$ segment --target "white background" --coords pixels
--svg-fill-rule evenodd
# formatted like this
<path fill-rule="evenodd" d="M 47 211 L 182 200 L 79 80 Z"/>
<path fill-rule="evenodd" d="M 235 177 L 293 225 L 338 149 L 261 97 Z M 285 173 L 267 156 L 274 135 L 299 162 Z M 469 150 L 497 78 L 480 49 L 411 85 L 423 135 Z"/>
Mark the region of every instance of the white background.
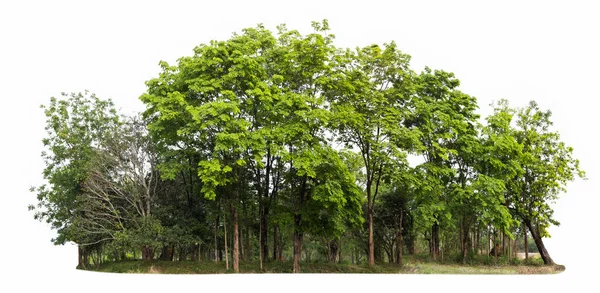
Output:
<path fill-rule="evenodd" d="M 597 218 L 599 203 L 597 194 L 599 169 L 597 137 L 600 65 L 599 46 L 600 11 L 593 1 L 300 1 L 296 2 L 270 1 L 57 1 L 0 1 L 0 258 L 0 291 L 55 292 L 97 292 L 135 290 L 151 292 L 203 291 L 207 289 L 257 291 L 263 282 L 267 292 L 295 292 L 311 290 L 368 291 L 370 286 L 382 291 L 424 290 L 431 291 L 496 292 L 509 290 L 590 291 L 596 286 L 598 241 Z M 563 140 L 573 147 L 590 180 L 575 180 L 555 204 L 555 217 L 563 224 L 550 230 L 553 237 L 544 241 L 555 262 L 566 265 L 566 273 L 547 276 L 302 275 L 250 275 L 190 276 L 118 275 L 76 271 L 77 251 L 75 245 L 53 246 L 49 241 L 54 235 L 47 224 L 35 221 L 26 206 L 36 202 L 34 194 L 27 191 L 31 185 L 41 185 L 43 164 L 40 157 L 45 118 L 39 105 L 48 103 L 51 96 L 88 89 L 102 98 L 111 98 L 125 112 L 144 110 L 138 98 L 146 89 L 143 82 L 159 74 L 158 61 L 164 60 L 173 64 L 177 58 L 190 55 L 195 46 L 213 39 L 224 40 L 244 28 L 263 23 L 273 31 L 281 22 L 304 33 L 311 33 L 310 22 L 327 18 L 338 47 L 352 47 L 396 41 L 400 49 L 412 56 L 412 68 L 420 72 L 425 65 L 454 72 L 461 81 L 461 90 L 478 98 L 480 115 L 488 115 L 490 101 L 506 98 L 515 106 L 524 106 L 531 98 L 554 113 L 552 119 Z"/>

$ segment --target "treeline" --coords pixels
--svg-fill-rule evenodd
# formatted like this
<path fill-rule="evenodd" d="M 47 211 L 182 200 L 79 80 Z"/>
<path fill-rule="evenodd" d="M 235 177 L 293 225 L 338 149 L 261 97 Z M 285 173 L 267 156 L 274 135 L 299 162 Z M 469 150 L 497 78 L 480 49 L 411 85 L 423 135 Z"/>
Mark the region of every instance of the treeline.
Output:
<path fill-rule="evenodd" d="M 586 177 L 572 151 L 551 128 L 550 111 L 541 110 L 534 101 L 522 108 L 511 107 L 505 99 L 492 105 L 494 112 L 480 125 L 476 99 L 458 90 L 459 82 L 452 73 L 426 68 L 418 74 L 409 68 L 410 58 L 393 43 L 346 50 L 335 46 L 326 21 L 313 23 L 314 33 L 304 35 L 280 25 L 276 35 L 261 26 L 246 29 L 224 41 L 215 41 L 195 47 L 193 56 L 181 57 L 174 66 L 160 61 L 160 75 L 146 82 L 147 90 L 140 98 L 147 110 L 134 117 L 119 116 L 112 102 L 88 93 L 63 94 L 63 99 L 53 99 L 44 108 L 47 117 L 44 159 L 46 184 L 32 189 L 39 195 L 34 217 L 48 221 L 57 232 L 56 245 L 71 241 L 79 245 L 79 265 L 131 258 L 174 260 L 224 260 L 239 272 L 239 261 L 259 260 L 260 268 L 266 260 L 292 260 L 294 272 L 300 272 L 300 261 L 318 258 L 330 261 L 375 262 L 402 262 L 402 253 L 428 252 L 436 262 L 449 252 L 464 262 L 480 253 L 497 255 L 516 252 L 516 237 L 530 234 L 546 265 L 554 263 L 541 241 L 551 224 L 558 225 L 549 205 L 575 176 Z"/>

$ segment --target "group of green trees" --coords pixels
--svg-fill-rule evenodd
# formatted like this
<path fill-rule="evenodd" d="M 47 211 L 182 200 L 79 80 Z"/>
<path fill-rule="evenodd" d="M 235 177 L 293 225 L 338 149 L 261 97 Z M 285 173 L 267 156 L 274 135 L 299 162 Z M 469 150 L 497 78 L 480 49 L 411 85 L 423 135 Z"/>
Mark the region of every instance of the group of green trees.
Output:
<path fill-rule="evenodd" d="M 327 21 L 313 23 L 314 32 L 306 35 L 279 25 L 277 35 L 261 26 L 246 29 L 225 41 L 215 41 L 195 47 L 193 56 L 179 58 L 176 66 L 162 62 L 159 76 L 147 81 L 147 92 L 140 97 L 147 109 L 133 118 L 117 114 L 112 103 L 88 93 L 70 94 L 43 107 L 47 116 L 44 185 L 32 189 L 38 194 L 35 217 L 48 221 L 57 232 L 56 245 L 71 241 L 78 244 L 80 266 L 105 259 L 118 260 L 140 255 L 142 259 L 185 260 L 225 260 L 228 268 L 230 253 L 234 270 L 239 272 L 239 262 L 258 259 L 262 269 L 263 261 L 293 259 L 293 272 L 300 272 L 300 260 L 311 256 L 303 251 L 318 252 L 329 261 L 365 260 L 372 265 L 377 261 L 402 262 L 402 252 L 414 253 L 424 246 L 436 262 L 444 251 L 453 251 L 463 261 L 484 251 L 489 254 L 490 242 L 511 241 L 529 231 L 546 265 L 553 263 L 542 241 L 550 224 L 559 225 L 549 204 L 563 191 L 567 182 L 585 176 L 572 156 L 573 149 L 565 145 L 551 128 L 550 111 L 542 111 L 534 101 L 523 108 L 513 108 L 504 99 L 493 105 L 494 112 L 480 125 L 476 99 L 458 90 L 459 82 L 452 73 L 427 68 L 419 74 L 409 68 L 410 57 L 400 51 L 394 43 L 351 49 L 335 48 Z"/>

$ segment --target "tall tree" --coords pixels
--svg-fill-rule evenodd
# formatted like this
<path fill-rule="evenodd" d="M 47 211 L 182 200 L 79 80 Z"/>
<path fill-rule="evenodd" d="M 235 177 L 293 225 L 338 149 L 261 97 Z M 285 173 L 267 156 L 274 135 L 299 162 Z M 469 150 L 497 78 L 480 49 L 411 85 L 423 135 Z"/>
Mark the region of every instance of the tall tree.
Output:
<path fill-rule="evenodd" d="M 83 190 L 83 184 L 87 177 L 92 164 L 94 148 L 98 146 L 100 140 L 120 122 L 112 101 L 99 99 L 95 94 L 86 93 L 62 93 L 62 99 L 51 97 L 49 106 L 42 105 L 46 118 L 46 126 L 47 136 L 42 140 L 46 150 L 41 154 L 46 166 L 42 174 L 47 183 L 31 190 L 37 192 L 38 205 L 29 207 L 35 211 L 35 218 L 50 223 L 53 229 L 57 229 L 57 237 L 53 239 L 54 244 L 63 244 L 69 241 L 82 245 L 88 245 L 102 240 L 102 236 L 81 233 L 76 223 L 78 218 L 83 214 L 80 200 Z M 80 246 L 80 266 L 82 263 L 82 255 L 85 251 L 84 247 Z"/>
<path fill-rule="evenodd" d="M 332 77 L 332 82 L 327 93 L 333 114 L 332 125 L 336 139 L 349 147 L 354 147 L 360 151 L 365 167 L 365 188 L 367 199 L 366 221 L 368 226 L 368 259 L 370 266 L 375 264 L 373 229 L 373 213 L 374 205 L 382 180 L 392 172 L 391 165 L 402 164 L 405 159 L 405 154 L 402 147 L 397 142 L 405 142 L 408 135 L 400 122 L 404 120 L 407 95 L 409 90 L 411 73 L 408 68 L 410 57 L 400 52 L 395 44 L 385 44 L 383 49 L 376 45 L 370 46 L 354 51 L 347 50 L 336 57 L 336 70 Z"/>
<path fill-rule="evenodd" d="M 208 199 L 215 199 L 217 188 L 227 193 L 234 223 L 234 238 L 238 229 L 237 210 L 240 189 L 246 188 L 239 175 L 244 172 L 240 169 L 248 164 L 257 170 L 255 187 L 261 197 L 264 191 L 268 191 L 270 174 L 263 175 L 259 173 L 264 166 L 265 141 L 259 132 L 260 121 L 271 105 L 265 101 L 271 99 L 265 62 L 268 50 L 275 42 L 270 32 L 260 26 L 255 29 L 246 29 L 242 35 L 235 34 L 229 41 L 216 41 L 196 47 L 194 56 L 181 58 L 178 65 L 174 67 L 162 62 L 163 72 L 161 76 L 148 82 L 149 92 L 141 97 L 148 105 L 147 115 L 155 119 L 150 127 L 161 134 L 170 129 L 163 136 L 177 146 L 190 140 L 193 149 L 200 154 L 197 164 L 198 175 L 202 181 L 202 191 Z M 234 268 L 237 272 L 239 250 L 234 246 Z M 267 147 L 267 171 L 273 165 Z M 175 162 L 172 167 L 179 168 L 179 163 Z M 261 249 L 266 242 L 261 241 Z M 240 243 L 235 238 L 234 243 Z"/>
<path fill-rule="evenodd" d="M 470 140 L 462 136 L 473 129 L 473 121 L 476 117 L 472 112 L 474 108 L 474 99 L 458 91 L 459 81 L 453 74 L 439 70 L 432 70 L 426 66 L 424 71 L 419 75 L 416 96 L 413 100 L 414 110 L 413 115 L 406 121 L 406 125 L 418 133 L 418 143 L 415 148 L 416 152 L 423 156 L 423 163 L 418 166 L 416 171 L 421 178 L 418 190 L 421 196 L 419 200 L 420 204 L 419 215 L 421 224 L 430 227 L 431 238 L 430 249 L 434 260 L 438 260 L 440 240 L 440 225 L 448 223 L 453 216 L 448 204 L 451 200 L 450 185 L 456 175 L 451 165 L 451 156 L 458 158 L 458 152 L 453 144 L 461 141 L 465 144 L 471 144 Z M 464 166 L 462 175 L 467 171 L 468 166 Z"/>
<path fill-rule="evenodd" d="M 508 182 L 507 202 L 510 210 L 527 226 L 545 264 L 554 264 L 541 238 L 549 235 L 547 229 L 551 225 L 560 225 L 558 221 L 553 218 L 553 211 L 549 204 L 557 199 L 560 193 L 566 191 L 566 184 L 577 177 L 585 178 L 585 172 L 579 168 L 579 161 L 573 157 L 573 148 L 561 141 L 559 133 L 551 130 L 551 112 L 541 110 L 536 102 L 532 101 L 525 107 L 515 111 L 510 109 L 506 101 L 500 101 L 496 107 L 497 112 L 510 113 L 514 111 L 516 118 L 514 125 L 509 131 L 522 148 L 517 159 L 522 171 L 522 176 L 517 176 Z"/>

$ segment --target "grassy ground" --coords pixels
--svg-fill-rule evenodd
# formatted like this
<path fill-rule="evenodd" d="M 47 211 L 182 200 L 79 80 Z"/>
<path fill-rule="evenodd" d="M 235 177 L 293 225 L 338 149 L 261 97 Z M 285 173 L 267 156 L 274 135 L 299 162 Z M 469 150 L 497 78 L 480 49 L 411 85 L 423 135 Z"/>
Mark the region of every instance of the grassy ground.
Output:
<path fill-rule="evenodd" d="M 565 267 L 560 265 L 552 266 L 545 266 L 538 260 L 531 260 L 527 263 L 516 261 L 498 262 L 486 264 L 485 261 L 479 260 L 465 265 L 453 263 L 442 264 L 416 258 L 407 257 L 402 268 L 394 264 L 379 264 L 374 266 L 350 264 L 337 264 L 321 262 L 301 263 L 301 269 L 303 273 L 369 273 L 392 274 L 551 274 L 563 272 Z M 211 261 L 198 262 L 194 261 L 149 261 L 131 260 L 129 261 L 111 262 L 105 263 L 90 270 L 102 272 L 124 273 L 191 274 L 212 274 L 233 273 L 232 269 L 225 271 L 225 262 L 215 263 Z M 263 272 L 260 271 L 258 262 L 240 262 L 240 273 L 292 273 L 292 262 L 265 262 Z"/>

